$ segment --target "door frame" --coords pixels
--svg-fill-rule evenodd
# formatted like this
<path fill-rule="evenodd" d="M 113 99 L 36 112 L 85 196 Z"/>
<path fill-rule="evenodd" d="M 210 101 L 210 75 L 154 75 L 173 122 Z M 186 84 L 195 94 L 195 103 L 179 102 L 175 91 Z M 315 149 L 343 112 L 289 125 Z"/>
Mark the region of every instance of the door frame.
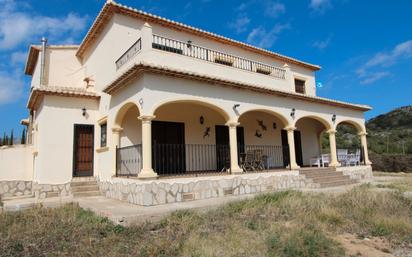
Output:
<path fill-rule="evenodd" d="M 72 177 L 93 177 L 94 175 L 94 161 L 95 133 L 95 126 L 92 124 L 74 124 L 73 137 L 73 148 L 72 173 Z M 77 133 L 78 135 L 77 128 L 82 126 L 92 127 L 92 139 L 93 137 L 92 144 L 92 161 L 91 174 L 81 175 L 76 174 L 76 170 L 77 150 Z"/>

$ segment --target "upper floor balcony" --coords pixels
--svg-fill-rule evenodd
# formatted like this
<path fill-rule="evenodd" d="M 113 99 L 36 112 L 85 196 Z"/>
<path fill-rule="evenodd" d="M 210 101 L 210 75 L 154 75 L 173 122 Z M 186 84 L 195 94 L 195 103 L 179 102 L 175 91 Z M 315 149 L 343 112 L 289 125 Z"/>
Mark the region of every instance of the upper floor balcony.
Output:
<path fill-rule="evenodd" d="M 278 90 L 300 93 L 310 95 L 315 95 L 314 84 L 314 77 L 312 72 L 296 75 L 287 64 L 282 65 L 278 62 L 266 63 L 210 48 L 195 43 L 190 40 L 184 41 L 174 38 L 152 33 L 150 28 L 145 31 L 143 26 L 141 37 L 124 52 L 115 62 L 116 68 L 118 72 L 123 72 L 128 63 L 133 59 L 140 60 L 155 64 L 197 73 L 210 76 L 247 83 Z M 296 91 L 295 80 L 298 78 L 303 84 L 298 88 L 305 87 L 305 89 Z"/>

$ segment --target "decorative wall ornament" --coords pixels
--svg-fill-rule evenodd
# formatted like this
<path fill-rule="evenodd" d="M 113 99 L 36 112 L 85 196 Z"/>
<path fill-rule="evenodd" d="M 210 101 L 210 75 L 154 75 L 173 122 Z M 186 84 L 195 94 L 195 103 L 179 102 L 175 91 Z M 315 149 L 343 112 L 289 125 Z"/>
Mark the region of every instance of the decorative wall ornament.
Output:
<path fill-rule="evenodd" d="M 210 127 L 206 127 L 205 132 L 204 130 L 203 138 L 210 137 L 210 133 L 211 129 Z"/>
<path fill-rule="evenodd" d="M 204 117 L 202 116 L 200 116 L 199 120 L 201 125 L 205 124 L 204 123 Z"/>
<path fill-rule="evenodd" d="M 261 134 L 259 130 L 256 130 L 255 135 L 255 137 L 261 138 L 262 136 L 262 132 Z"/>
<path fill-rule="evenodd" d="M 267 129 L 266 125 L 263 123 L 263 120 L 257 120 L 259 126 L 260 126 L 263 131 L 266 131 Z"/>
<path fill-rule="evenodd" d="M 276 130 L 277 129 L 277 125 L 276 122 L 273 122 L 273 129 Z"/>

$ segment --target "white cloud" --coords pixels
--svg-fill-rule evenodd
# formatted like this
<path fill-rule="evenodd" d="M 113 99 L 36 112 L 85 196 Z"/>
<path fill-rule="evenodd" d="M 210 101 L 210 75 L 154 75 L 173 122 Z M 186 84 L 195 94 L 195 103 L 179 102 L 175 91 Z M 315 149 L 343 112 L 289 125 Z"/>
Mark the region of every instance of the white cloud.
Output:
<path fill-rule="evenodd" d="M 277 2 L 268 1 L 266 4 L 265 9 L 265 15 L 271 17 L 275 18 L 286 12 L 286 9 L 284 4 Z"/>
<path fill-rule="evenodd" d="M 0 105 L 5 104 L 12 102 L 14 102 L 19 99 L 22 95 L 23 92 L 24 82 L 19 78 L 10 74 L 0 73 Z"/>
<path fill-rule="evenodd" d="M 394 64 L 400 60 L 400 59 L 404 59 L 411 58 L 412 56 L 412 40 L 410 40 L 401 43 L 397 45 L 390 51 L 385 53 L 385 52 L 378 53 L 365 64 L 365 68 L 377 66 L 389 66 Z"/>
<path fill-rule="evenodd" d="M 312 46 L 321 50 L 322 50 L 328 47 L 331 41 L 331 37 L 328 37 L 328 38 L 324 40 L 316 41 L 312 44 Z"/>
<path fill-rule="evenodd" d="M 27 57 L 27 53 L 22 51 L 16 51 L 18 52 L 13 52 L 10 57 L 11 63 L 14 66 L 20 65 L 25 63 Z"/>
<path fill-rule="evenodd" d="M 246 16 L 240 16 L 234 21 L 230 23 L 229 24 L 229 28 L 230 28 L 234 29 L 237 34 L 244 32 L 247 30 L 247 27 L 250 22 L 250 19 Z"/>
<path fill-rule="evenodd" d="M 376 72 L 374 73 L 370 73 L 362 77 L 364 77 L 365 78 L 360 81 L 361 84 L 371 84 L 383 78 L 390 76 L 392 74 L 389 72 Z"/>
<path fill-rule="evenodd" d="M 314 12 L 321 13 L 321 14 L 328 10 L 328 9 L 332 8 L 332 4 L 331 4 L 330 0 L 311 0 L 309 6 Z"/>
<path fill-rule="evenodd" d="M 247 38 L 247 42 L 255 45 L 262 48 L 271 48 L 277 39 L 279 34 L 284 30 L 290 28 L 290 24 L 276 24 L 272 29 L 268 31 L 263 27 L 262 26 L 254 28 L 249 34 Z"/>
<path fill-rule="evenodd" d="M 371 58 L 365 62 L 365 64 L 360 67 L 356 70 L 356 73 L 361 80 L 360 84 L 370 84 L 375 82 L 392 74 L 386 70 L 382 71 L 383 68 L 387 69 L 387 67 L 394 65 L 400 61 L 412 58 L 412 40 L 408 40 L 397 45 L 390 51 L 380 52 L 376 54 Z"/>
<path fill-rule="evenodd" d="M 18 4 L 12 0 L 0 0 L 0 4 L 4 7 L 0 11 L 0 50 L 13 49 L 25 42 L 33 41 L 33 37 L 37 41 L 40 36 L 45 35 L 49 36 L 52 40 L 57 41 L 67 36 L 69 37 L 83 31 L 85 28 L 87 20 L 87 16 L 81 16 L 71 13 L 64 17 L 51 17 L 39 15 L 34 15 L 29 13 L 23 12 L 24 8 L 19 8 Z"/>

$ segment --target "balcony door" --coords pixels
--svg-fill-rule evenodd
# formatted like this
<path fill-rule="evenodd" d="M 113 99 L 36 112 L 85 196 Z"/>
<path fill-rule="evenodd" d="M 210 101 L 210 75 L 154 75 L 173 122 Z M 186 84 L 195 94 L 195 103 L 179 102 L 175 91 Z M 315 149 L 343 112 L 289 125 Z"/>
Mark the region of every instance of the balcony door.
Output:
<path fill-rule="evenodd" d="M 160 175 L 174 174 L 184 172 L 186 171 L 185 144 L 184 136 L 185 134 L 184 123 L 176 122 L 152 121 L 152 146 L 153 155 L 152 164 L 156 172 Z"/>

